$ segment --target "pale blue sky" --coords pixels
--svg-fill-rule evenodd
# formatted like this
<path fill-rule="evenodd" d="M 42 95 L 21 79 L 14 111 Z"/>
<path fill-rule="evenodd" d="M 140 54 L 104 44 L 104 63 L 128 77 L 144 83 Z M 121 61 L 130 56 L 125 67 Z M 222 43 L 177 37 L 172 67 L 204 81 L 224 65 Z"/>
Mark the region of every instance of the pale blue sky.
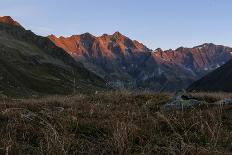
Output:
<path fill-rule="evenodd" d="M 112 34 L 113 32 L 118 31 L 131 38 L 141 42 L 153 49 L 160 47 L 164 49 L 175 48 L 180 46 L 191 47 L 204 43 L 212 42 L 216 44 L 221 44 L 229 46 L 232 46 L 232 0 L 1 0 L 0 11 L 0 15 L 10 15 L 20 22 L 26 29 L 30 29 L 37 34 L 47 36 L 45 35 L 51 34 L 67 36 L 74 34 L 79 34 L 89 32 L 95 35 L 100 35 L 104 33 Z"/>

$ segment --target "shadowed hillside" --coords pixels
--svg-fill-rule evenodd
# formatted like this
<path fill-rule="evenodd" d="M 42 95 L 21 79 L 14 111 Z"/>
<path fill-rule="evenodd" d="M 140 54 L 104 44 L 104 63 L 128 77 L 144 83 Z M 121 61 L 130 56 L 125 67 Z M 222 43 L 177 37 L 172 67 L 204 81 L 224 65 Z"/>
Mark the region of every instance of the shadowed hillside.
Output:
<path fill-rule="evenodd" d="M 0 20 L 0 94 L 12 96 L 20 96 L 44 94 L 69 94 L 75 91 L 87 91 L 99 89 L 106 87 L 104 81 L 99 77 L 85 69 L 82 64 L 78 63 L 63 50 L 60 48 L 55 46 L 49 39 L 42 37 L 36 35 L 30 31 L 26 30 L 22 27 L 14 24 L 13 19 L 3 17 Z"/>
<path fill-rule="evenodd" d="M 207 91 L 216 92 L 221 91 L 228 92 L 232 92 L 232 61 L 230 61 L 224 65 L 211 73 L 207 75 L 201 79 L 193 83 L 188 89 L 188 90 L 193 91 Z"/>

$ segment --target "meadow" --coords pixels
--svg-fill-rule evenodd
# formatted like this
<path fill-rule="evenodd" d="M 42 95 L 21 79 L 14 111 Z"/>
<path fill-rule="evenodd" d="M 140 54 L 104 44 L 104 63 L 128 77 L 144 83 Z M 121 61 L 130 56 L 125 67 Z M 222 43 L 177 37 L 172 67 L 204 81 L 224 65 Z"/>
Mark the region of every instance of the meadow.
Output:
<path fill-rule="evenodd" d="M 232 106 L 203 106 L 196 108 L 181 110 L 166 110 L 161 107 L 172 99 L 173 94 L 165 93 L 133 92 L 123 91 L 121 92 L 97 92 L 94 94 L 81 94 L 70 96 L 53 96 L 30 99 L 16 99 L 2 98 L 0 101 L 0 154 L 46 154 L 50 155 L 77 154 L 122 154 L 195 154 L 232 154 Z M 232 98 L 232 94 L 222 93 L 193 93 L 192 95 L 201 100 L 212 102 L 226 98 Z"/>

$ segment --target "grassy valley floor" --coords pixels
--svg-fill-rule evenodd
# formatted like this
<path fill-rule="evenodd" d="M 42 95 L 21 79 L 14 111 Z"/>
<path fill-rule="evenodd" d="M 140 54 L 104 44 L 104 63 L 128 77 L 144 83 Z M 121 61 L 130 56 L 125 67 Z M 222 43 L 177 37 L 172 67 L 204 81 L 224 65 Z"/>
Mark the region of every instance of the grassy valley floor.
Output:
<path fill-rule="evenodd" d="M 166 111 L 161 107 L 172 98 L 172 94 L 120 92 L 101 92 L 91 95 L 61 96 L 54 96 L 38 99 L 1 99 L 0 104 L 0 154 L 75 154 L 155 154 L 232 154 L 232 106 L 203 106 L 195 109 Z M 213 102 L 225 98 L 231 98 L 232 94 L 218 93 L 198 93 L 193 95 L 198 98 L 209 102 Z"/>

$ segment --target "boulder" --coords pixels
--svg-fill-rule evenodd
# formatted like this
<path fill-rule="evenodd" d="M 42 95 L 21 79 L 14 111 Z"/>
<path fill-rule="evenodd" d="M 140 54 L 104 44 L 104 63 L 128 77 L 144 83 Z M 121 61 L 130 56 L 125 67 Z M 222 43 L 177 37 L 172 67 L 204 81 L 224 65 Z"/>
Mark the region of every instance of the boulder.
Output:
<path fill-rule="evenodd" d="M 197 107 L 203 104 L 205 104 L 205 102 L 201 101 L 198 100 L 189 94 L 184 90 L 180 90 L 182 91 L 178 91 L 170 102 L 164 105 L 163 107 L 165 110 L 176 109 L 181 109 L 192 108 Z"/>

